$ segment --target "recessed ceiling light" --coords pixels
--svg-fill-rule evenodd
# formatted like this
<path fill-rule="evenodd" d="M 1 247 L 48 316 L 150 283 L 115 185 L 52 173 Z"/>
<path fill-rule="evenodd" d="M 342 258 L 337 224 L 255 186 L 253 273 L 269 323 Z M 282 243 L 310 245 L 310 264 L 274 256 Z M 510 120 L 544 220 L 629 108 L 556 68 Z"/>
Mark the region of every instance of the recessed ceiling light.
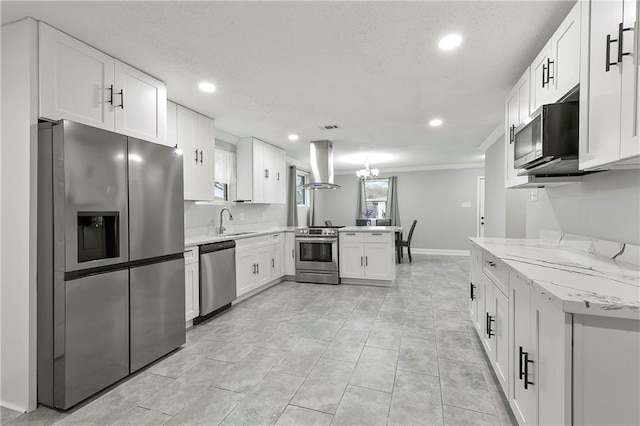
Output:
<path fill-rule="evenodd" d="M 207 93 L 211 93 L 215 91 L 217 89 L 216 88 L 212 83 L 206 82 L 201 82 L 198 86 L 200 90 Z"/>
<path fill-rule="evenodd" d="M 438 127 L 438 126 L 442 125 L 443 121 L 442 119 L 436 118 L 437 119 L 433 119 L 429 122 L 430 126 L 434 127 Z"/>
<path fill-rule="evenodd" d="M 450 34 L 445 36 L 439 41 L 438 45 L 441 50 L 450 50 L 454 49 L 460 45 L 462 41 L 462 37 L 458 34 Z"/>
<path fill-rule="evenodd" d="M 287 136 L 290 141 L 295 141 L 299 139 L 299 136 L 296 134 L 291 134 Z"/>

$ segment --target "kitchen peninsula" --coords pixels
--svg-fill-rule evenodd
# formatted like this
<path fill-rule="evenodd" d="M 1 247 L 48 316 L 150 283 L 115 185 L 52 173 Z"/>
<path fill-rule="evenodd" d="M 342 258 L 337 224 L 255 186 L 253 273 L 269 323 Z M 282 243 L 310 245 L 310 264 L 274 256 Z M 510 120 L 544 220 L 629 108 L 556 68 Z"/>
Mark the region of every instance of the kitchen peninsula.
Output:
<path fill-rule="evenodd" d="M 640 417 L 637 407 L 640 392 L 638 360 L 640 356 L 640 268 L 637 262 L 637 246 L 628 247 L 628 254 L 624 258 L 625 247 L 607 242 L 509 239 L 495 238 L 471 238 L 472 244 L 470 270 L 470 316 L 491 364 L 519 424 L 614 424 L 638 424 Z M 597 246 L 601 254 L 595 254 L 582 248 L 594 251 Z"/>

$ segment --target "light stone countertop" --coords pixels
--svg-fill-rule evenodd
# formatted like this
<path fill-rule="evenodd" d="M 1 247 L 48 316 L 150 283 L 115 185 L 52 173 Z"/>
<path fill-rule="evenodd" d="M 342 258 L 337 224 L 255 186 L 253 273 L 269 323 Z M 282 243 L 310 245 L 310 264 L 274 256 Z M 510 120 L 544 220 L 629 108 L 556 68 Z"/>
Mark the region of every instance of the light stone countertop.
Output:
<path fill-rule="evenodd" d="M 576 249 L 559 245 L 556 241 L 492 238 L 469 238 L 473 243 L 497 257 L 513 270 L 531 281 L 535 290 L 562 306 L 563 312 L 632 319 L 640 320 L 640 267 Z"/>
<path fill-rule="evenodd" d="M 339 233 L 346 232 L 395 232 L 398 230 L 402 231 L 402 227 L 388 226 L 346 226 L 339 229 Z"/>
<path fill-rule="evenodd" d="M 278 227 L 261 230 L 257 230 L 245 231 L 246 233 L 239 235 L 230 235 L 235 232 L 231 232 L 227 234 L 205 234 L 185 237 L 185 247 L 210 243 L 256 237 L 275 233 L 288 232 L 294 232 L 297 227 Z M 244 232 L 239 230 L 236 232 Z"/>

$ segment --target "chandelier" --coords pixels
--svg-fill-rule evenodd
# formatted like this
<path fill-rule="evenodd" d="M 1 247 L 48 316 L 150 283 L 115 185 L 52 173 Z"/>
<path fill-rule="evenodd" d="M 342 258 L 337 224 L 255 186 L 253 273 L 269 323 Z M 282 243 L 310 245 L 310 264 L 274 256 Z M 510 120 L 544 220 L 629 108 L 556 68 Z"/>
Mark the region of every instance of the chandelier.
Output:
<path fill-rule="evenodd" d="M 379 174 L 379 170 L 377 169 L 370 169 L 370 166 L 369 161 L 365 161 L 365 169 L 363 169 L 356 171 L 356 176 L 357 176 L 359 180 L 375 180 Z"/>

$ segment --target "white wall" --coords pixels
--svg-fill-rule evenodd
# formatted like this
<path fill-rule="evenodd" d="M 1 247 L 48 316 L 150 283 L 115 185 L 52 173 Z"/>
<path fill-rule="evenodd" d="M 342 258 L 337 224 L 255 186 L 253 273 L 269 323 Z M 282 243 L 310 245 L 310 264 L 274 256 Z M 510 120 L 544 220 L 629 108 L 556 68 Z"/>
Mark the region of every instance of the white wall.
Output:
<path fill-rule="evenodd" d="M 0 329 L 0 405 L 20 411 L 30 411 L 36 409 L 36 272 L 37 154 L 37 25 L 35 21 L 29 19 L 2 27 L 2 67 L 1 86 L 2 102 L 1 119 L 2 127 L 0 183 L 1 216 L 0 221 L 1 242 Z"/>
<path fill-rule="evenodd" d="M 226 213 L 224 213 L 223 220 L 224 226 L 229 230 L 233 228 L 252 227 L 286 226 L 286 205 L 255 204 L 219 205 L 198 205 L 190 201 L 184 201 L 185 223 L 185 229 L 204 228 L 210 227 L 211 229 L 219 227 L 220 215 L 220 211 L 227 206 L 235 219 L 230 222 Z"/>
<path fill-rule="evenodd" d="M 504 186 L 504 163 L 505 159 L 504 150 L 504 144 L 497 141 L 485 152 L 485 237 L 505 238 L 506 234 L 506 190 Z M 498 137 L 502 139 L 503 135 Z"/>
<path fill-rule="evenodd" d="M 620 171 L 608 171 L 584 176 L 582 182 L 539 190 L 537 202 L 527 201 L 526 205 L 527 213 L 526 227 L 527 231 L 527 238 L 538 238 L 540 229 L 546 229 L 593 237 L 601 239 L 628 243 L 636 245 L 640 245 L 640 170 L 622 170 Z"/>
<path fill-rule="evenodd" d="M 411 248 L 437 250 L 468 250 L 468 237 L 476 236 L 477 190 L 477 177 L 484 175 L 484 168 L 466 168 L 462 169 L 431 170 L 391 173 L 381 173 L 381 177 L 398 176 L 398 201 L 402 226 L 406 229 L 404 233 L 405 239 L 413 219 L 418 219 Z M 356 217 L 356 205 L 358 181 L 355 175 L 336 175 L 335 183 L 341 185 L 342 189 L 317 191 L 317 202 L 316 207 L 317 223 L 322 223 L 328 218 L 336 225 L 354 225 Z M 470 203 L 470 207 L 460 207 L 464 201 Z"/>

